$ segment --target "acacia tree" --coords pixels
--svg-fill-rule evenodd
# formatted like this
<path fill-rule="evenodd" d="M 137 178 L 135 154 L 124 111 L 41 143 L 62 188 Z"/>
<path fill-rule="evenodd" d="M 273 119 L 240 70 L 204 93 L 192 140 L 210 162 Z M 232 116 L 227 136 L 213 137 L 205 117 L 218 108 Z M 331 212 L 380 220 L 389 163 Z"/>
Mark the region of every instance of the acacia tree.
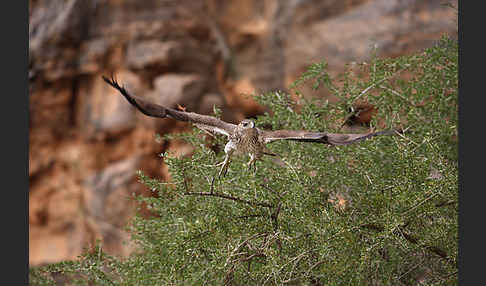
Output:
<path fill-rule="evenodd" d="M 276 159 L 269 157 L 258 163 L 258 171 L 247 171 L 246 158 L 234 158 L 226 176 L 213 180 L 219 170 L 211 166 L 222 160 L 224 153 L 212 151 L 223 148 L 226 138 L 217 136 L 208 141 L 208 135 L 196 129 L 188 134 L 165 136 L 166 139 L 181 138 L 191 143 L 195 149 L 191 157 L 176 157 L 169 154 L 160 155 L 171 171 L 172 182 L 162 182 L 139 171 L 139 180 L 154 192 L 155 197 L 136 197 L 155 214 L 150 219 L 137 215 L 130 226 L 132 237 L 139 247 L 139 251 L 125 259 L 108 256 L 98 248 L 88 252 L 75 262 L 65 262 L 31 270 L 31 285 L 42 285 L 51 279 L 49 273 L 62 272 L 69 277 L 72 284 L 118 285 L 414 285 L 420 282 L 431 284 L 457 284 L 457 243 L 458 237 L 457 204 L 458 191 L 457 124 L 458 51 L 456 42 L 444 37 L 433 47 L 418 54 L 391 59 L 372 56 L 370 62 L 347 68 L 346 72 L 334 79 L 327 73 L 325 62 L 314 64 L 291 86 L 298 99 L 293 101 L 288 93 L 277 92 L 256 96 L 257 100 L 272 111 L 257 118 L 255 124 L 261 128 L 292 129 L 337 132 L 355 102 L 365 100 L 377 108 L 370 125 L 384 129 L 399 127 L 405 129 L 403 134 L 379 137 L 356 144 L 330 147 L 322 144 L 284 141 L 272 143 L 269 148 L 280 156 Z M 299 93 L 299 85 L 310 81 L 315 89 L 326 88 L 340 100 L 335 105 L 320 99 L 307 99 Z M 208 148 L 209 143 L 222 148 Z"/>

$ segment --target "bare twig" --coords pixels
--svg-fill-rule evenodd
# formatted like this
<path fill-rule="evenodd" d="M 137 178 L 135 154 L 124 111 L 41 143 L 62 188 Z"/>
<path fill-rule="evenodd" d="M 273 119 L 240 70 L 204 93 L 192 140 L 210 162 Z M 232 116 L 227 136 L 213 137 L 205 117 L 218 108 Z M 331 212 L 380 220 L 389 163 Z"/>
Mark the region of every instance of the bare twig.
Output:
<path fill-rule="evenodd" d="M 294 264 L 294 266 L 290 271 L 288 276 L 290 277 L 286 280 L 282 281 L 282 283 L 288 283 L 292 280 L 291 278 L 296 267 L 301 259 L 307 254 L 313 250 L 308 250 L 306 251 L 305 251 L 291 259 L 290 261 L 285 264 L 281 266 L 278 272 L 280 272 L 288 265 L 292 263 Z"/>
<path fill-rule="evenodd" d="M 406 69 L 404 68 L 403 68 L 399 70 L 387 77 L 385 77 L 382 79 L 369 86 L 365 89 L 355 98 L 353 99 L 355 100 L 367 93 L 370 90 L 378 85 L 379 85 L 386 80 L 390 79 L 398 74 L 404 70 Z"/>
<path fill-rule="evenodd" d="M 185 172 L 185 168 L 183 167 L 181 168 L 183 177 L 183 182 L 186 193 L 189 192 L 189 188 L 187 182 L 186 174 Z"/>
<path fill-rule="evenodd" d="M 360 97 L 365 94 L 371 89 L 375 87 L 379 84 L 380 84 L 388 78 L 384 78 L 379 81 L 369 86 L 362 91 L 354 100 L 358 99 Z"/>
<path fill-rule="evenodd" d="M 233 256 L 234 256 L 235 253 L 239 252 L 242 247 L 248 244 L 248 242 L 252 240 L 253 239 L 263 236 L 267 235 L 267 233 L 258 233 L 249 237 L 242 242 L 236 247 L 235 247 L 231 253 L 231 254 L 228 259 Z M 225 265 L 226 266 L 228 262 L 228 260 Z"/>
<path fill-rule="evenodd" d="M 273 205 L 266 203 L 246 200 L 236 197 L 231 196 L 227 194 L 214 192 L 185 192 L 184 195 L 206 196 L 217 197 L 230 200 L 255 206 L 260 206 L 270 208 L 274 207 L 273 206 Z"/>
<path fill-rule="evenodd" d="M 404 215 L 415 209 L 421 205 L 422 205 L 426 202 L 428 201 L 437 195 L 439 194 L 437 193 L 435 193 L 431 195 L 422 201 L 418 203 L 414 206 L 403 212 L 401 215 Z"/>
<path fill-rule="evenodd" d="M 454 272 L 448 274 L 442 277 L 438 277 L 442 280 L 445 280 L 449 278 L 451 276 L 457 275 L 458 273 L 458 271 L 454 271 Z"/>
<path fill-rule="evenodd" d="M 239 216 L 235 218 L 241 219 L 250 218 L 263 217 L 267 217 L 267 215 L 263 214 L 251 214 L 253 215 L 249 215 Z"/>
<path fill-rule="evenodd" d="M 210 193 L 213 194 L 214 192 L 214 187 L 215 175 L 213 175 L 210 186 Z"/>
<path fill-rule="evenodd" d="M 386 90 L 399 97 L 406 101 L 410 104 L 415 107 L 419 106 L 418 105 L 414 103 L 408 98 L 396 91 L 383 85 L 380 85 L 379 87 Z"/>
<path fill-rule="evenodd" d="M 268 235 L 268 233 L 258 233 L 249 237 L 242 242 L 237 245 L 231 252 L 226 261 L 224 267 L 228 266 L 229 263 L 231 263 L 231 268 L 227 271 L 224 285 L 230 285 L 234 277 L 234 272 L 239 260 L 239 263 L 248 261 L 250 263 L 252 258 L 257 257 L 267 257 L 263 253 L 259 252 L 253 254 L 243 258 L 234 260 L 232 258 L 242 255 L 247 254 L 247 252 L 241 252 L 241 250 L 245 245 L 250 247 L 249 242 L 254 239 L 259 237 Z M 247 266 L 250 267 L 250 265 Z"/>
<path fill-rule="evenodd" d="M 456 200 L 447 200 L 449 201 L 445 201 L 435 204 L 436 207 L 441 207 L 451 205 L 456 203 Z"/>
<path fill-rule="evenodd" d="M 261 253 L 255 253 L 251 255 L 241 259 L 240 258 L 241 262 L 244 262 L 249 261 L 255 257 L 261 257 L 265 258 L 266 256 L 265 254 Z"/>
<path fill-rule="evenodd" d="M 424 264 L 423 260 L 422 262 L 419 263 L 415 265 L 403 273 L 398 277 L 395 278 L 398 280 L 399 280 L 406 275 L 414 270 L 420 266 Z"/>
<path fill-rule="evenodd" d="M 320 260 L 314 264 L 306 271 L 305 276 L 309 276 L 309 274 L 312 270 L 325 262 L 327 260 Z M 292 279 L 288 279 L 284 281 L 281 281 L 285 284 L 295 283 L 303 279 L 301 278 L 303 277 L 299 277 Z"/>

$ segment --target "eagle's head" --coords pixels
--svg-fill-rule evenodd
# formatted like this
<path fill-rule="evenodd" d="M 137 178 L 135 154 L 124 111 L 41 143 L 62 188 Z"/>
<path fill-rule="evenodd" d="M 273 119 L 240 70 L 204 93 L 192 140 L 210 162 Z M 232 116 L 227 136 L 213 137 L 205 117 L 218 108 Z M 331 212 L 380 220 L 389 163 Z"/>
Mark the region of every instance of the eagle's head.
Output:
<path fill-rule="evenodd" d="M 251 120 L 249 119 L 245 119 L 241 121 L 238 126 L 241 129 L 250 129 L 255 127 L 255 123 Z"/>

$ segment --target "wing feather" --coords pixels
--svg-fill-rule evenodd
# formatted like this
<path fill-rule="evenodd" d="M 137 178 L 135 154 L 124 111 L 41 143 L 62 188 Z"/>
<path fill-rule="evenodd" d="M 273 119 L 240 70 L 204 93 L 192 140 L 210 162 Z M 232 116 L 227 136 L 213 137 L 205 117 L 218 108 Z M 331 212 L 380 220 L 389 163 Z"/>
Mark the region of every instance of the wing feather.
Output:
<path fill-rule="evenodd" d="M 102 75 L 103 80 L 116 89 L 124 96 L 126 100 L 138 109 L 139 111 L 148 116 L 161 118 L 165 118 L 167 117 L 182 121 L 193 122 L 197 127 L 207 131 L 219 133 L 228 136 L 233 133 L 236 125 L 221 120 L 215 117 L 190 112 L 180 111 L 149 102 L 137 96 L 130 94 L 125 88 L 121 87 L 115 79 L 109 79 L 103 76 Z"/>
<path fill-rule="evenodd" d="M 376 132 L 361 134 L 344 134 L 321 132 L 313 132 L 293 130 L 279 130 L 275 131 L 262 131 L 261 134 L 265 143 L 270 143 L 277 140 L 289 140 L 307 142 L 312 142 L 328 144 L 333 145 L 345 145 L 350 144 L 370 138 L 375 136 L 382 135 L 391 135 L 396 133 L 394 132 L 400 132 L 397 130 L 388 130 Z"/>

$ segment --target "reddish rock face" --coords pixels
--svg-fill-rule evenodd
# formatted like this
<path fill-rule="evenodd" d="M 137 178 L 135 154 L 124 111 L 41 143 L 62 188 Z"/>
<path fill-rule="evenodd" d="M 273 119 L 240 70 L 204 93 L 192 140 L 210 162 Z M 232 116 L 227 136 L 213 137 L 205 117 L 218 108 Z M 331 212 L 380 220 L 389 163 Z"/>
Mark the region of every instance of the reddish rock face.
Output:
<path fill-rule="evenodd" d="M 30 112 L 29 139 L 29 259 L 32 266 L 76 258 L 87 245 L 99 238 L 108 252 L 119 255 L 128 255 L 133 247 L 122 243 L 129 237 L 122 229 L 134 212 L 133 202 L 127 198 L 133 193 L 151 193 L 135 180 L 135 171 L 141 169 L 148 175 L 170 180 L 166 167 L 157 154 L 169 149 L 183 156 L 190 156 L 192 147 L 180 142 L 155 142 L 155 135 L 188 130 L 187 124 L 168 119 L 149 118 L 137 112 L 101 79 L 101 75 L 114 76 L 133 93 L 173 107 L 183 106 L 189 111 L 211 114 L 214 105 L 223 110 L 223 119 L 233 122 L 261 113 L 265 110 L 246 95 L 277 89 L 283 90 L 312 62 L 325 58 L 330 64 L 331 72 L 338 73 L 348 62 L 366 60 L 373 45 L 377 44 L 379 54 L 396 56 L 430 46 L 445 32 L 454 37 L 457 33 L 457 16 L 455 11 L 434 0 L 335 0 L 331 1 L 309 0 L 280 1 L 274 0 L 225 1 L 211 0 L 200 1 L 120 0 L 98 1 L 72 0 L 67 1 L 45 0 L 29 0 L 29 43 Z M 310 96 L 326 96 L 324 90 L 318 93 L 307 91 Z"/>

